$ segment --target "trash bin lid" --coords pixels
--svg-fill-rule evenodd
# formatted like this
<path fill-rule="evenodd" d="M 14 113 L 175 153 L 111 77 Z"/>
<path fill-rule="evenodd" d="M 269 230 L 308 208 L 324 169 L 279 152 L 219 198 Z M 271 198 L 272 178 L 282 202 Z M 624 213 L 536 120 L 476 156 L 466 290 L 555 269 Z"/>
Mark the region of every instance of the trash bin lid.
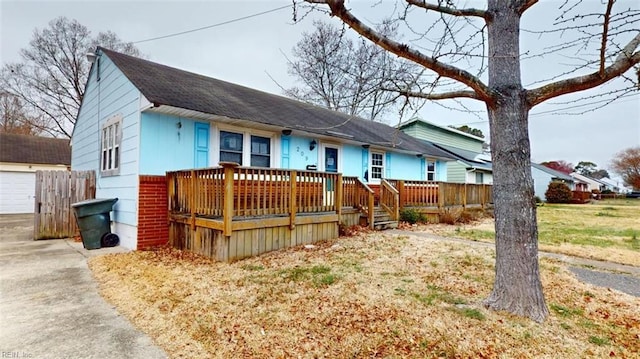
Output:
<path fill-rule="evenodd" d="M 110 199 L 95 199 L 87 200 L 75 203 L 71 205 L 77 217 L 83 217 L 96 214 L 107 213 L 111 212 L 113 205 L 117 202 L 118 198 L 112 198 Z"/>
<path fill-rule="evenodd" d="M 106 199 L 91 199 L 71 204 L 72 207 L 79 207 L 89 205 L 103 204 L 107 205 L 107 203 L 111 202 L 111 206 L 117 202 L 119 198 L 108 198 Z"/>

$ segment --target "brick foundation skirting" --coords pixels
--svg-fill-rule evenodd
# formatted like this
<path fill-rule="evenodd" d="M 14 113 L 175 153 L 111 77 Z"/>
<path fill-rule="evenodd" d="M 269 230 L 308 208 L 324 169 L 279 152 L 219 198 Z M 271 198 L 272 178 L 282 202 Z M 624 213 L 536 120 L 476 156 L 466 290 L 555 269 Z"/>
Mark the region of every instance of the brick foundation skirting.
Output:
<path fill-rule="evenodd" d="M 146 249 L 167 244 L 169 236 L 168 215 L 167 183 L 165 176 L 140 175 L 139 180 L 138 215 L 137 249 Z"/>

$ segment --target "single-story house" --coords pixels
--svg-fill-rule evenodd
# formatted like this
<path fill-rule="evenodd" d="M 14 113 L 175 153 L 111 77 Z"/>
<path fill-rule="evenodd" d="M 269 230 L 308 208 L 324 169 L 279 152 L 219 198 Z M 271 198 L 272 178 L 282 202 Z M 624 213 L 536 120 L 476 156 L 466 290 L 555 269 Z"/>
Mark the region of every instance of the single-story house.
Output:
<path fill-rule="evenodd" d="M 534 182 L 534 191 L 536 196 L 545 201 L 545 192 L 547 191 L 548 187 L 551 182 L 558 182 L 566 184 L 572 191 L 576 190 L 576 180 L 569 175 L 552 169 L 540 164 L 532 163 L 531 166 L 532 175 Z"/>
<path fill-rule="evenodd" d="M 590 192 L 594 190 L 603 191 L 607 189 L 614 191 L 614 186 L 601 180 L 595 179 L 581 174 L 576 172 L 574 172 L 569 175 L 577 181 L 582 181 L 580 182 L 586 183 L 586 187 L 585 191 L 589 191 Z"/>
<path fill-rule="evenodd" d="M 35 172 L 39 170 L 69 170 L 71 163 L 71 150 L 69 146 L 69 140 L 7 133 L 0 133 L 0 214 L 25 213 L 34 213 L 35 193 Z"/>
<path fill-rule="evenodd" d="M 214 167 L 223 162 L 233 162 L 245 167 L 274 168 L 332 172 L 355 177 L 370 185 L 379 185 L 382 178 L 416 180 L 447 180 L 447 163 L 453 159 L 448 152 L 412 137 L 395 128 L 268 93 L 163 65 L 98 47 L 85 89 L 85 94 L 72 136 L 72 169 L 96 171 L 96 198 L 119 198 L 113 212 L 114 231 L 119 235 L 123 246 L 133 249 L 154 245 L 166 240 L 167 186 L 163 176 L 169 171 Z M 236 179 L 248 177 L 236 174 Z M 264 175 L 251 175 L 258 179 Z"/>
<path fill-rule="evenodd" d="M 442 126 L 416 117 L 408 121 L 400 124 L 398 128 L 405 133 L 411 136 L 432 144 L 445 151 L 453 157 L 453 160 L 447 163 L 447 182 L 457 183 L 492 184 L 493 180 L 491 161 L 490 155 L 484 152 L 485 139 L 453 128 Z"/>

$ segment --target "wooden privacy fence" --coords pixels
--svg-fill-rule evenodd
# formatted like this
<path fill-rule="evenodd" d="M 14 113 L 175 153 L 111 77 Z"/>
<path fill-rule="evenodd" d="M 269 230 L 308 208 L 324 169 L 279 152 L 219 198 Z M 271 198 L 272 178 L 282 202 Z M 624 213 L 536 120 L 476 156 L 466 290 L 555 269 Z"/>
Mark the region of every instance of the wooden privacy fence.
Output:
<path fill-rule="evenodd" d="M 34 227 L 34 239 L 63 238 L 75 236 L 78 229 L 71 204 L 85 200 L 95 198 L 95 173 L 91 171 L 37 171 L 35 182 L 35 204 Z"/>

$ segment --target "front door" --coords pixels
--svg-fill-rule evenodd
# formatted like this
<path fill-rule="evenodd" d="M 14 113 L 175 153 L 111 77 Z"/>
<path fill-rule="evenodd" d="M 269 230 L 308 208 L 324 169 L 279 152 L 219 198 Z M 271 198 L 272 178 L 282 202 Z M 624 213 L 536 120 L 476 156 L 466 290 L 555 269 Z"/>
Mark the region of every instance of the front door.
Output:
<path fill-rule="evenodd" d="M 324 164 L 325 172 L 330 172 L 337 173 L 338 171 L 338 149 L 334 147 L 325 147 L 324 160 Z"/>

